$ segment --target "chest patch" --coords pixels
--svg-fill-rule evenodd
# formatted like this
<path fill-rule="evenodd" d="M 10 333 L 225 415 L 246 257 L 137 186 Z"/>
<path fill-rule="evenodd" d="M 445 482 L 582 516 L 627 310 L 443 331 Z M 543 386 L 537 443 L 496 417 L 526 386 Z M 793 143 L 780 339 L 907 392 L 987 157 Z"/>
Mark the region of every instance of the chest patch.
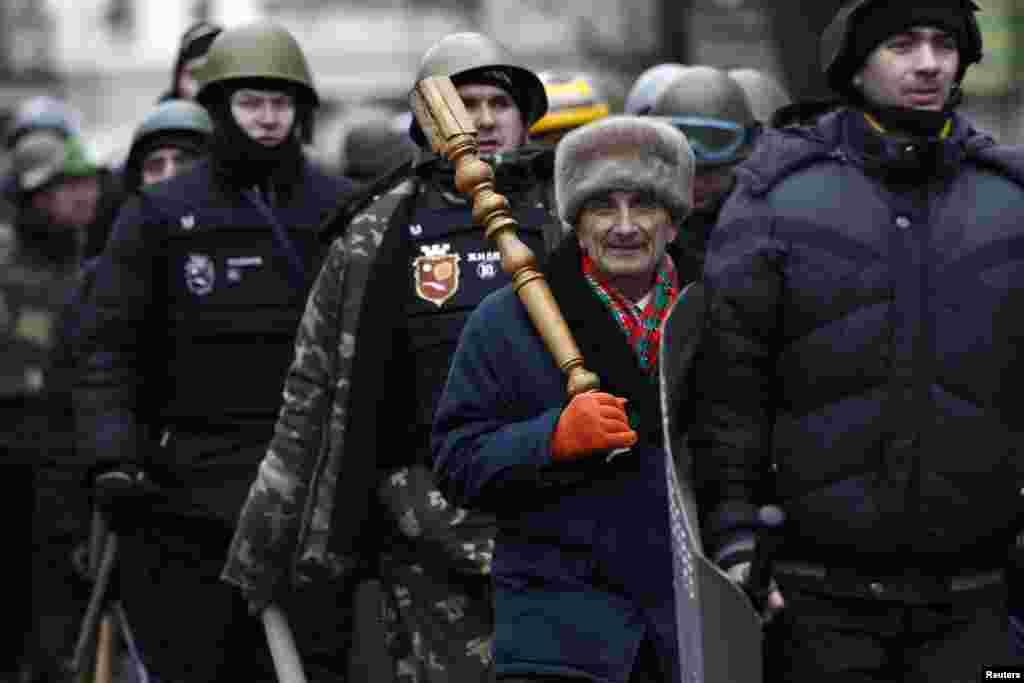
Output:
<path fill-rule="evenodd" d="M 216 274 L 214 263 L 209 256 L 202 254 L 189 254 L 186 258 L 184 266 L 184 277 L 186 286 L 190 292 L 198 296 L 205 296 L 212 292 L 214 287 Z"/>
<path fill-rule="evenodd" d="M 412 265 L 414 271 L 415 289 L 417 296 L 440 307 L 457 293 L 459 285 L 460 275 L 459 263 L 461 259 L 460 254 L 449 254 L 450 244 L 434 244 L 419 247 L 424 254 L 415 258 Z"/>

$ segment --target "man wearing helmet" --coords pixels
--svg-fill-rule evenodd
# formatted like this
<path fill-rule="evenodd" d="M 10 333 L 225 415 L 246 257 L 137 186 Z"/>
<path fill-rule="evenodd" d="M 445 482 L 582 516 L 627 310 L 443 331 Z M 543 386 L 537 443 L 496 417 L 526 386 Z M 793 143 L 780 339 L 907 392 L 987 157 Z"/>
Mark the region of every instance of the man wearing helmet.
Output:
<path fill-rule="evenodd" d="M 135 192 L 153 183 L 171 178 L 187 170 L 206 154 L 214 131 L 213 123 L 205 109 L 198 104 L 187 100 L 169 99 L 159 104 L 146 116 L 133 133 L 132 142 L 125 165 L 124 180 L 126 191 Z"/>
<path fill-rule="evenodd" d="M 956 110 L 963 73 L 982 56 L 975 4 L 967 0 L 857 0 L 844 5 L 823 36 L 824 73 L 845 104 L 808 125 L 765 131 L 714 231 L 705 270 L 708 311 L 701 361 L 695 365 L 695 394 L 702 397 L 691 435 L 708 552 L 741 582 L 762 539 L 754 533 L 755 506 L 768 501 L 784 508 L 787 522 L 772 538 L 773 574 L 787 606 L 766 634 L 767 669 L 779 681 L 977 681 L 983 666 L 1021 665 L 1008 648 L 1005 574 L 1007 555 L 1024 520 L 1024 467 L 1003 391 L 1004 369 L 1016 354 L 1019 314 L 1008 330 L 996 331 L 994 314 L 1024 281 L 1014 255 L 1024 243 L 1022 158 L 978 131 Z"/>
<path fill-rule="evenodd" d="M 269 680 L 270 662 L 260 625 L 248 616 L 244 600 L 218 580 L 222 559 L 254 468 L 271 436 L 295 329 L 324 252 L 317 234 L 323 218 L 350 186 L 317 170 L 303 156 L 302 143 L 309 138 L 317 94 L 302 50 L 288 31 L 274 23 L 258 22 L 228 29 L 216 36 L 206 55 L 197 96 L 213 123 L 209 157 L 173 178 L 147 186 L 125 206 L 96 268 L 86 303 L 94 312 L 83 324 L 82 358 L 76 404 L 80 451 L 95 464 L 96 495 L 120 533 L 120 596 L 132 621 L 146 668 L 164 680 Z"/>
<path fill-rule="evenodd" d="M 489 570 L 494 540 L 493 518 L 452 506 L 439 494 L 431 470 L 428 433 L 461 329 L 470 312 L 486 295 L 508 283 L 496 250 L 473 220 L 467 199 L 455 189 L 452 164 L 432 154 L 416 121 L 409 132 L 420 148 L 410 169 L 395 187 L 373 188 L 355 217 L 341 225 L 299 331 L 295 360 L 285 384 L 285 399 L 274 438 L 242 515 L 224 574 L 259 608 L 287 588 L 293 576 L 327 571 L 351 584 L 367 569 L 383 583 L 386 603 L 374 611 L 384 616 L 392 677 L 404 681 L 484 681 L 490 676 L 492 625 Z M 520 151 L 530 128 L 548 108 L 543 86 L 534 73 L 511 62 L 503 46 L 478 33 L 456 33 L 443 38 L 424 54 L 417 78 L 450 76 L 477 128 L 484 156 L 495 167 L 497 191 L 507 194 L 522 237 L 539 257 L 545 255 L 545 225 L 554 221 L 545 204 L 546 188 L 534 158 Z M 268 535 L 267 521 L 280 518 L 288 522 Z M 304 522 L 298 514 L 303 509 L 314 511 Z"/>
<path fill-rule="evenodd" d="M 718 218 L 722 206 L 735 184 L 735 169 L 753 150 L 759 128 L 744 91 L 726 72 L 711 66 L 691 66 L 676 74 L 669 82 L 662 86 L 648 111 L 648 115 L 663 118 L 686 134 L 695 155 L 697 167 L 693 183 L 694 210 L 680 230 L 678 239 L 684 253 L 681 265 L 684 279 L 690 282 L 699 278 L 703 268 L 705 243 Z"/>

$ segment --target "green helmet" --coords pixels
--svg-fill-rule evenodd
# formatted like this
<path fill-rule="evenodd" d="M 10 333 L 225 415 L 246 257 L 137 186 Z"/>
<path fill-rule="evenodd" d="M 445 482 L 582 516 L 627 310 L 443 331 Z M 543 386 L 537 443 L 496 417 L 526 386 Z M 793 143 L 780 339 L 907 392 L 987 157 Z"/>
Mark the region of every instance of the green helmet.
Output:
<path fill-rule="evenodd" d="M 649 68 L 639 75 L 627 95 L 624 106 L 624 113 L 632 115 L 645 115 L 649 113 L 662 88 L 677 76 L 688 68 L 682 64 L 674 63 L 663 63 Z"/>
<path fill-rule="evenodd" d="M 215 85 L 242 79 L 262 79 L 281 80 L 298 87 L 305 98 L 313 106 L 318 106 L 319 100 L 307 61 L 297 41 L 285 28 L 273 22 L 262 21 L 226 30 L 217 35 L 206 54 L 206 60 L 197 77 L 201 84 L 196 98 L 207 107 Z"/>
<path fill-rule="evenodd" d="M 63 176 L 82 177 L 96 174 L 99 168 L 89 156 L 85 148 L 77 137 L 73 136 L 65 138 L 59 132 L 51 130 L 40 130 L 27 133 L 18 140 L 12 153 L 11 169 L 19 192 L 27 194 L 42 189 L 53 181 Z"/>
<path fill-rule="evenodd" d="M 496 41 L 480 33 L 464 32 L 448 35 L 433 45 L 423 56 L 416 78 L 417 83 L 426 78 L 436 76 L 449 76 L 456 86 L 480 81 L 491 82 L 504 88 L 515 101 L 521 111 L 527 129 L 547 113 L 548 103 L 544 85 L 533 71 L 513 64 L 507 50 Z M 426 147 L 427 143 L 415 118 L 410 127 L 410 135 L 419 146 Z"/>
<path fill-rule="evenodd" d="M 125 186 L 132 190 L 141 186 L 141 166 L 146 155 L 161 145 L 162 140 L 165 144 L 188 148 L 197 153 L 205 151 L 214 132 L 213 124 L 208 112 L 200 105 L 190 100 L 172 99 L 160 103 L 146 115 L 133 134 L 131 146 L 125 165 Z"/>
<path fill-rule="evenodd" d="M 853 52 L 854 34 L 856 29 L 866 15 L 875 8 L 889 7 L 889 0 L 851 0 L 840 9 L 825 30 L 820 41 L 820 55 L 821 65 L 830 88 L 838 93 L 847 94 L 851 87 L 852 78 L 861 66 Z M 948 0 L 952 4 L 958 5 L 965 15 L 966 33 L 966 44 L 960 46 L 960 65 L 957 80 L 961 80 L 968 67 L 981 61 L 983 44 L 981 32 L 975 14 L 981 8 L 971 0 Z"/>
<path fill-rule="evenodd" d="M 662 117 L 685 133 L 693 149 L 698 165 L 718 165 L 735 163 L 750 154 L 758 124 L 743 88 L 724 71 L 710 66 L 693 66 L 679 74 L 662 89 L 649 113 L 650 116 Z"/>
<path fill-rule="evenodd" d="M 749 68 L 728 70 L 728 75 L 742 87 L 747 96 L 748 101 L 756 119 L 762 123 L 767 124 L 778 109 L 791 104 L 792 98 L 779 82 L 771 76 L 757 69 Z"/>

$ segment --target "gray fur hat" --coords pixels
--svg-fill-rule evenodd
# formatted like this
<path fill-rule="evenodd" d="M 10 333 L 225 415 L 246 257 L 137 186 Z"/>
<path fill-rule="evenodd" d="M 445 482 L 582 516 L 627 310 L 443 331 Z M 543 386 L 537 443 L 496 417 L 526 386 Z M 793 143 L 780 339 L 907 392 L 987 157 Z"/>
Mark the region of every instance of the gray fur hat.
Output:
<path fill-rule="evenodd" d="M 669 124 L 647 117 L 620 115 L 598 120 L 568 133 L 559 143 L 555 152 L 554 182 L 558 214 L 567 230 L 574 229 L 579 212 L 589 199 L 611 191 L 638 191 L 649 192 L 662 201 L 677 223 L 681 223 L 690 213 L 693 203 L 694 155 L 684 134 Z"/>

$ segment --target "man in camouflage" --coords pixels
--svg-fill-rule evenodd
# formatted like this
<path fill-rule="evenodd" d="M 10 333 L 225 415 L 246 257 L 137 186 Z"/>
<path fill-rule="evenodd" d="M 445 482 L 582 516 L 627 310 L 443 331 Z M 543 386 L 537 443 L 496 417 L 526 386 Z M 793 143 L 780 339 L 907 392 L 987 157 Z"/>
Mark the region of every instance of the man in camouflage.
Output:
<path fill-rule="evenodd" d="M 473 225 L 468 204 L 455 190 L 453 167 L 428 153 L 423 135 L 415 123 L 410 132 L 421 148 L 410 175 L 358 212 L 335 241 L 310 297 L 296 341 L 296 355 L 285 383 L 285 400 L 273 439 L 243 511 L 222 578 L 240 587 L 258 610 L 320 576 L 352 584 L 366 576 L 379 576 L 385 592 L 382 608 L 390 679 L 404 681 L 482 681 L 491 677 L 491 631 L 490 564 L 494 541 L 493 518 L 450 505 L 438 491 L 429 466 L 429 428 L 463 322 L 482 297 L 509 282 L 481 228 Z M 508 195 L 525 241 L 541 256 L 545 251 L 544 235 L 561 232 L 544 203 L 547 192 L 536 157 L 516 152 L 547 108 L 543 85 L 532 72 L 511 64 L 500 46 L 483 35 L 462 33 L 446 37 L 425 54 L 418 76 L 450 75 L 480 133 L 481 150 L 496 169 L 498 190 Z"/>
<path fill-rule="evenodd" d="M 79 139 L 49 130 L 36 130 L 19 136 L 12 153 L 13 198 L 16 209 L 12 248 L 0 266 L 0 336 L 5 351 L 0 356 L 0 449 L 8 491 L 4 497 L 4 518 L 19 521 L 10 525 L 8 540 L 9 569 L 14 575 L 9 614 L 20 638 L 9 638 L 0 659 L 0 676 L 20 670 L 27 680 L 47 680 L 59 674 L 59 660 L 73 641 L 77 609 L 82 609 L 89 590 L 73 573 L 71 557 L 73 547 L 87 536 L 88 505 L 81 486 L 82 470 L 72 467 L 69 383 L 59 358 L 65 345 L 65 314 L 87 238 L 87 227 L 94 222 L 99 198 L 99 168 L 89 160 Z"/>

